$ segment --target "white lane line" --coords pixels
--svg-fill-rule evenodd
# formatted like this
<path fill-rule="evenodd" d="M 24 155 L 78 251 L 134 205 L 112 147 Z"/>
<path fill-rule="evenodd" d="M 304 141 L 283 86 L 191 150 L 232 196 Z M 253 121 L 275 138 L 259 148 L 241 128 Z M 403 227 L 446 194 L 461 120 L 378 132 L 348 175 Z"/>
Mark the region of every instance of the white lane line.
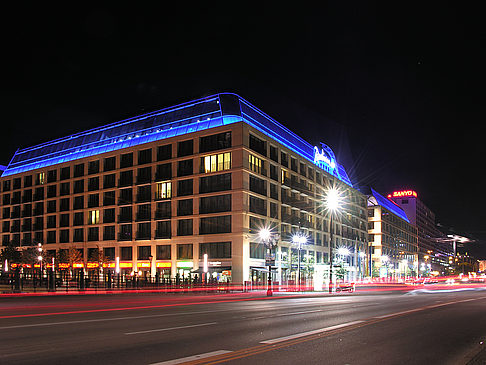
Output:
<path fill-rule="evenodd" d="M 244 318 L 253 319 L 263 319 L 279 317 L 287 316 L 304 314 L 311 313 L 321 312 L 324 310 L 312 310 L 308 311 L 304 311 L 287 313 L 277 314 L 268 316 L 250 317 L 246 317 Z"/>
<path fill-rule="evenodd" d="M 231 312 L 235 309 L 229 309 L 227 310 L 223 310 L 217 311 L 213 310 L 209 311 L 185 312 L 179 313 L 171 313 L 151 315 L 135 316 L 120 317 L 95 319 L 77 320 L 57 322 L 51 322 L 32 324 L 20 325 L 4 326 L 0 327 L 0 330 L 7 329 L 25 328 L 34 327 L 50 326 L 61 325 L 73 324 L 84 323 L 101 322 L 114 321 L 136 319 L 138 319 L 164 317 L 184 315 L 203 314 L 209 313 L 213 314 L 216 312 Z"/>
<path fill-rule="evenodd" d="M 360 320 L 357 321 L 349 322 L 328 327 L 310 331 L 305 332 L 287 336 L 277 338 L 268 340 L 262 341 L 259 343 L 266 344 L 272 344 L 289 340 L 302 337 L 313 335 L 330 331 L 337 329 L 346 327 L 365 322 L 366 321 Z"/>
<path fill-rule="evenodd" d="M 380 316 L 376 316 L 373 318 L 381 319 L 400 315 L 410 313 L 427 310 L 428 309 L 433 309 L 445 306 L 462 303 L 479 300 L 484 299 L 486 299 L 486 297 L 482 297 L 478 298 L 473 298 L 443 303 L 430 305 L 419 308 L 398 312 L 388 314 Z"/>
<path fill-rule="evenodd" d="M 191 325 L 174 327 L 166 328 L 162 328 L 142 331 L 128 332 L 124 334 L 126 335 L 142 334 L 147 333 L 158 332 L 174 330 L 188 328 L 192 328 L 196 327 L 207 326 L 217 324 L 217 322 L 210 322 L 208 323 L 199 324 Z"/>
<path fill-rule="evenodd" d="M 202 354 L 195 355 L 183 358 L 154 363 L 149 365 L 172 365 L 184 363 L 184 362 L 195 361 L 195 360 L 207 358 L 215 356 L 232 352 L 233 351 L 223 350 L 217 350 L 219 351 L 215 351 Z"/>

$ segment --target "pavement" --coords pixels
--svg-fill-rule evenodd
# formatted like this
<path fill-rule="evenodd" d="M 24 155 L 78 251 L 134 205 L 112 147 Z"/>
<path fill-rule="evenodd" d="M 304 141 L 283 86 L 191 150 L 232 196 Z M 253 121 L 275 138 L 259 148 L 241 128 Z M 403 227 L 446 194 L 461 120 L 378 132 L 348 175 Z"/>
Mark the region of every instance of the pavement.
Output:
<path fill-rule="evenodd" d="M 304 293 L 297 295 L 279 294 L 267 298 L 264 292 L 219 294 L 203 293 L 170 294 L 150 293 L 128 293 L 122 295 L 16 296 L 2 297 L 0 301 L 0 364 L 86 364 L 171 364 L 180 363 L 289 364 L 303 363 L 318 364 L 484 364 L 484 342 L 486 338 L 486 291 L 479 290 L 392 292 L 367 294 L 328 294 Z"/>

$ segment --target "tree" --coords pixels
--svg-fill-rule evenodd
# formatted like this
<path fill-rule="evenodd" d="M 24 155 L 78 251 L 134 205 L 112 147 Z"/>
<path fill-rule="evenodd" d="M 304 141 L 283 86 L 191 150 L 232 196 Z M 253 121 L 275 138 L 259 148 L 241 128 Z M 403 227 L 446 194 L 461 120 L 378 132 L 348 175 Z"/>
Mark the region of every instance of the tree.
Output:
<path fill-rule="evenodd" d="M 7 245 L 0 253 L 0 258 L 3 263 L 6 259 L 10 265 L 12 263 L 18 264 L 21 263 L 22 258 L 22 254 L 21 252 L 16 250 L 15 246 Z"/>
<path fill-rule="evenodd" d="M 73 245 L 69 247 L 67 253 L 67 261 L 69 264 L 70 268 L 74 268 L 73 267 L 75 263 L 79 263 L 83 261 L 83 256 L 81 252 Z"/>

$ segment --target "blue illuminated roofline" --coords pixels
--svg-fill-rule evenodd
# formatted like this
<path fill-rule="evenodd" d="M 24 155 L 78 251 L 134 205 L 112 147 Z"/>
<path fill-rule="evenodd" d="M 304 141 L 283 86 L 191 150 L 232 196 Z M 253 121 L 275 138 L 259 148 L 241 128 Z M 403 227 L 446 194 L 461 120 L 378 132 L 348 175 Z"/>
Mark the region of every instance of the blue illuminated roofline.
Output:
<path fill-rule="evenodd" d="M 309 143 L 299 136 L 262 111 L 239 96 L 235 95 L 243 106 L 241 109 L 242 117 L 246 123 L 257 129 L 266 135 L 274 139 L 283 145 L 306 159 L 314 164 L 314 146 Z M 348 185 L 352 187 L 353 185 L 346 172 L 343 166 L 336 162 L 336 168 L 331 171 L 325 171 L 334 176 Z M 251 110 L 254 114 L 250 116 L 246 109 Z M 257 113 L 256 117 L 254 113 Z"/>
<path fill-rule="evenodd" d="M 7 176 L 92 156 L 138 145 L 243 121 L 314 164 L 314 147 L 306 141 L 238 95 L 230 93 L 221 93 L 210 96 L 102 126 L 27 148 L 19 149 L 14 155 L 2 176 Z M 344 169 L 341 165 L 337 164 L 336 169 L 328 172 L 347 184 L 353 186 Z M 139 122 L 148 121 L 151 117 L 154 124 L 144 129 L 132 129 Z M 73 148 L 71 140 L 89 139 L 91 135 L 100 139 L 84 143 L 84 140 Z M 157 122 L 156 118 L 173 113 L 175 120 Z M 127 127 L 128 133 L 116 134 L 123 126 Z M 195 107 L 202 108 L 198 113 L 191 114 Z M 50 150 L 43 154 L 41 149 Z M 30 158 L 29 153 L 35 156 Z"/>
<path fill-rule="evenodd" d="M 402 219 L 409 223 L 411 223 L 410 222 L 406 214 L 403 209 L 394 203 L 377 192 L 372 188 L 371 189 L 372 195 L 374 196 L 378 204 L 397 216 Z"/>
<path fill-rule="evenodd" d="M 168 107 L 155 111 L 133 117 L 128 118 L 123 120 L 111 123 L 98 127 L 93 128 L 85 131 L 75 133 L 71 135 L 42 143 L 34 146 L 21 149 L 18 150 L 19 153 L 29 151 L 50 145 L 61 141 L 65 141 L 72 138 L 84 135 L 95 132 L 106 130 L 110 128 L 119 126 L 155 116 L 168 112 L 176 111 L 176 110 L 185 108 L 204 102 L 212 101 L 213 100 L 217 100 L 218 95 L 214 95 L 207 97 L 196 100 L 191 101 L 182 103 L 175 106 Z"/>

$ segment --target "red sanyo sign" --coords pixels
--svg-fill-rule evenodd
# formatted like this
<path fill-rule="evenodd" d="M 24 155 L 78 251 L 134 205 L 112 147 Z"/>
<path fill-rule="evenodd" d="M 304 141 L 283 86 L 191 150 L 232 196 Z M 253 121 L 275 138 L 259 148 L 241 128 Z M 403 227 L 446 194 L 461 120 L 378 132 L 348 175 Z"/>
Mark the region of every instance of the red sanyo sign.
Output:
<path fill-rule="evenodd" d="M 417 193 L 415 191 L 411 190 L 405 190 L 401 191 L 395 191 L 391 194 L 388 195 L 388 198 L 405 197 L 417 197 Z"/>

